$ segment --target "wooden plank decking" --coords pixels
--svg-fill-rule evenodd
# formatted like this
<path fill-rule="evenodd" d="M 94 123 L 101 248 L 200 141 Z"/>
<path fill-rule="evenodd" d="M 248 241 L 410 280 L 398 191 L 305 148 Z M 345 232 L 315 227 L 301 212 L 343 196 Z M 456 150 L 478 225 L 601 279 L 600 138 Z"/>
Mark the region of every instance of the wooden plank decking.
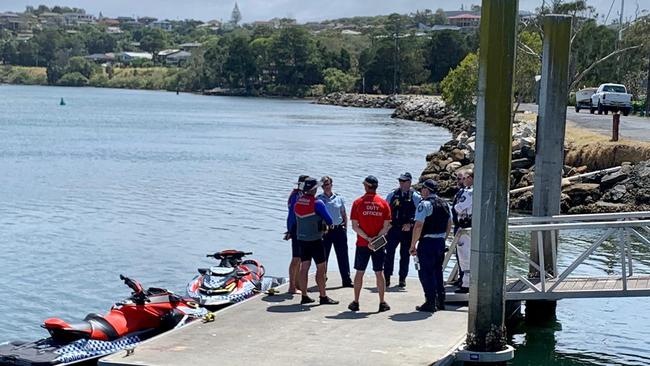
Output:
<path fill-rule="evenodd" d="M 522 280 L 509 280 L 506 286 L 507 295 L 505 300 L 558 300 L 566 298 L 587 298 L 610 297 L 629 297 L 650 296 L 650 276 L 645 275 L 628 277 L 627 284 L 627 290 L 623 290 L 623 280 L 619 277 L 600 277 L 568 278 L 562 281 L 551 293 L 547 291 L 555 284 L 556 280 L 546 280 L 546 292 L 537 292 L 528 287 Z M 468 294 L 460 294 L 448 293 L 447 298 L 447 302 L 468 302 Z M 539 287 L 539 280 L 530 280 L 531 282 Z"/>

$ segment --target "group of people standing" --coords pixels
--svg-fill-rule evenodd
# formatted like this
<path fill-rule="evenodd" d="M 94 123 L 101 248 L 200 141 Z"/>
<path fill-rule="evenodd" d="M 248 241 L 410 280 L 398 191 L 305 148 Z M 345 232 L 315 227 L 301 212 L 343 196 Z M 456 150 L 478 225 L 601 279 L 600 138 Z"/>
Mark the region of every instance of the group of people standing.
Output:
<path fill-rule="evenodd" d="M 289 269 L 289 293 L 302 293 L 300 304 L 308 304 L 316 301 L 308 296 L 308 275 L 312 260 L 316 265 L 316 281 L 319 292 L 319 304 L 339 304 L 326 293 L 326 279 L 327 263 L 332 247 L 335 251 L 343 287 L 354 287 L 354 300 L 347 306 L 350 311 L 360 310 L 359 300 L 365 272 L 370 261 L 375 275 L 380 304 L 378 312 L 388 311 L 390 307 L 384 298 L 386 288 L 390 286 L 394 268 L 395 256 L 399 247 L 398 287 L 405 288 L 409 269 L 411 255 L 419 266 L 418 275 L 424 291 L 425 301 L 417 310 L 429 312 L 444 309 L 445 294 L 442 265 L 446 249 L 445 242 L 451 231 L 452 223 L 467 225 L 468 215 L 471 227 L 471 183 L 456 196 L 452 209 L 437 193 L 437 183 L 430 179 L 422 183 L 419 192 L 412 188 L 412 175 L 408 172 L 398 176 L 399 187 L 391 191 L 385 199 L 376 194 L 379 183 L 376 177 L 370 175 L 363 180 L 364 194 L 353 202 L 350 212 L 351 228 L 357 235 L 354 263 L 355 274 L 353 280 L 350 275 L 347 240 L 347 215 L 344 198 L 332 191 L 333 179 L 326 175 L 319 180 L 302 174 L 287 201 L 288 208 L 286 240 L 292 240 L 292 258 Z M 468 287 L 469 275 L 469 243 L 464 241 L 462 246 L 468 249 L 466 268 L 462 263 L 460 293 Z M 467 257 L 459 249 L 459 264 Z M 473 175 L 469 170 L 461 176 Z M 324 191 L 317 196 L 319 186 Z"/>

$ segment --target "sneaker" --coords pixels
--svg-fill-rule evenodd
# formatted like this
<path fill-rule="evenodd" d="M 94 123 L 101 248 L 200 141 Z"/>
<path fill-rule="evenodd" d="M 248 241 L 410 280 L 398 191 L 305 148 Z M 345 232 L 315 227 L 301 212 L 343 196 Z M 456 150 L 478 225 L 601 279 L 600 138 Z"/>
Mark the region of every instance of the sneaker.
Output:
<path fill-rule="evenodd" d="M 414 307 L 417 311 L 428 312 L 434 313 L 436 311 L 435 307 L 432 303 L 428 302 L 426 302 L 419 306 Z"/>
<path fill-rule="evenodd" d="M 459 289 L 454 291 L 455 293 L 460 294 L 465 294 L 469 293 L 469 288 L 467 287 L 462 287 Z"/>
<path fill-rule="evenodd" d="M 355 301 L 353 301 L 348 305 L 348 309 L 351 311 L 359 311 L 359 303 Z"/>
<path fill-rule="evenodd" d="M 406 286 L 406 280 L 404 279 L 405 280 L 400 280 L 398 286 L 400 288 L 405 288 Z"/>
<path fill-rule="evenodd" d="M 390 278 L 389 276 L 385 278 L 385 287 L 388 288 L 390 287 Z"/>
<path fill-rule="evenodd" d="M 316 301 L 308 296 L 304 295 L 303 294 L 300 304 L 302 305 L 306 304 L 313 303 Z"/>
<path fill-rule="evenodd" d="M 353 288 L 354 286 L 352 282 L 347 282 L 343 284 L 342 287 L 345 288 Z"/>
<path fill-rule="evenodd" d="M 323 297 L 320 297 L 320 305 L 334 305 L 339 304 L 339 301 L 334 300 L 327 296 Z"/>
<path fill-rule="evenodd" d="M 390 306 L 385 302 L 381 302 L 379 305 L 378 313 L 379 312 L 384 312 L 390 310 Z"/>

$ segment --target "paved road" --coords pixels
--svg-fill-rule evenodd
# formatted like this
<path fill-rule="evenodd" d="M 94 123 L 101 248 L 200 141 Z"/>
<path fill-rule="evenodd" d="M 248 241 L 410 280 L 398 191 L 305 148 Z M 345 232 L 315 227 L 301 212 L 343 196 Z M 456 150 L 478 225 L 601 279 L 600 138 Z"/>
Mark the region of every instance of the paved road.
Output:
<path fill-rule="evenodd" d="M 612 114 L 606 115 L 590 114 L 588 110 L 582 110 L 576 114 L 574 107 L 567 107 L 567 120 L 574 122 L 576 126 L 588 129 L 592 131 L 606 135 L 611 137 L 612 125 Z M 642 141 L 650 142 L 650 118 L 631 116 L 621 116 L 620 131 L 620 137 Z M 534 104 L 522 104 L 519 110 L 529 111 L 537 113 L 538 107 Z"/>

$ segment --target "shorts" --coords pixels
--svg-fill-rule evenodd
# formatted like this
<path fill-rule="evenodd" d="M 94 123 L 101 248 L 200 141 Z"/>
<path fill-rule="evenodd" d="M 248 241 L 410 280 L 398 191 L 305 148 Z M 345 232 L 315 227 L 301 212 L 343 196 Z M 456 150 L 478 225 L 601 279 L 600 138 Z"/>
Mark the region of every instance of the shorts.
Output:
<path fill-rule="evenodd" d="M 313 259 L 316 264 L 320 264 L 326 262 L 325 250 L 323 244 L 322 239 L 312 241 L 307 241 L 297 240 L 300 250 L 300 257 L 303 262 L 307 261 L 311 261 Z"/>
<path fill-rule="evenodd" d="M 292 258 L 297 258 L 301 257 L 300 245 L 298 240 L 293 237 L 291 239 L 291 246 L 292 254 Z"/>
<path fill-rule="evenodd" d="M 372 258 L 372 267 L 374 272 L 379 272 L 383 271 L 384 264 L 385 258 L 385 247 L 380 249 L 376 251 L 373 251 L 367 247 L 356 246 L 355 256 L 354 269 L 360 271 L 365 271 L 369 262 L 370 258 Z"/>

